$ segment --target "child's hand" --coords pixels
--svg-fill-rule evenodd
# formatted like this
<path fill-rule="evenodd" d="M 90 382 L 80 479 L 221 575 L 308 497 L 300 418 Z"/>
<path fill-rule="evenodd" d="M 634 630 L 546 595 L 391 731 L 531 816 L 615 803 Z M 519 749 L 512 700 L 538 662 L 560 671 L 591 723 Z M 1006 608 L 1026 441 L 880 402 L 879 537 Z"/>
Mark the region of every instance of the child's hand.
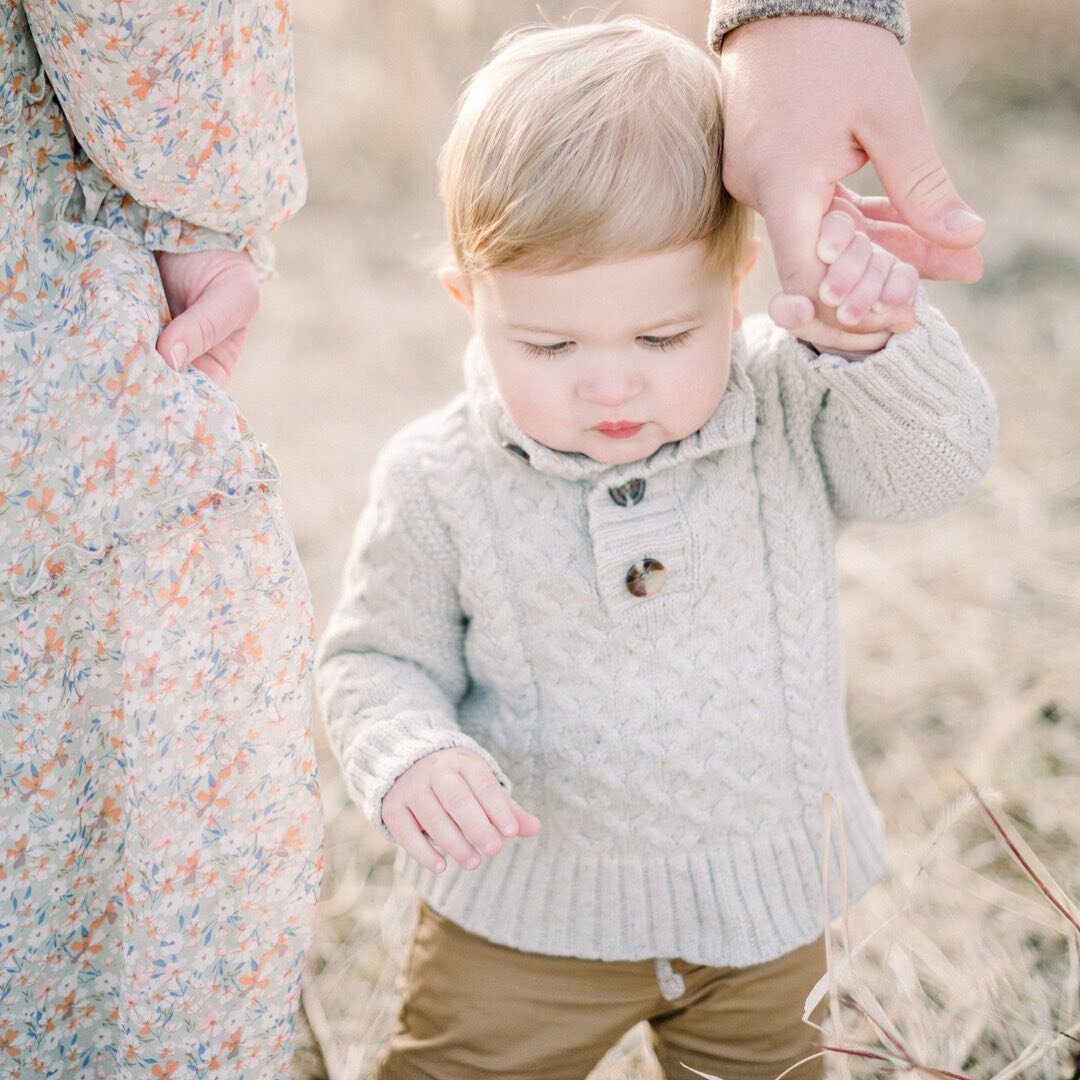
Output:
<path fill-rule="evenodd" d="M 522 809 L 504 790 L 491 769 L 478 755 L 462 747 L 436 751 L 420 759 L 396 780 L 382 801 L 382 821 L 394 839 L 416 862 L 438 874 L 447 864 L 435 845 L 466 869 L 477 869 L 481 861 L 478 851 L 493 857 L 502 847 L 502 836 L 533 836 L 540 830 L 540 820 Z"/>
<path fill-rule="evenodd" d="M 912 324 L 911 306 L 920 279 L 915 269 L 869 239 L 847 212 L 834 209 L 823 218 L 817 248 L 818 258 L 829 267 L 819 287 L 819 298 L 822 304 L 834 309 L 836 321 L 846 328 L 855 328 L 869 315 L 878 328 L 868 331 L 836 328 L 815 317 L 814 306 L 808 297 L 780 296 L 773 303 L 780 306 L 778 321 L 798 337 L 823 350 L 868 353 L 881 349 L 892 334 L 910 329 Z"/>

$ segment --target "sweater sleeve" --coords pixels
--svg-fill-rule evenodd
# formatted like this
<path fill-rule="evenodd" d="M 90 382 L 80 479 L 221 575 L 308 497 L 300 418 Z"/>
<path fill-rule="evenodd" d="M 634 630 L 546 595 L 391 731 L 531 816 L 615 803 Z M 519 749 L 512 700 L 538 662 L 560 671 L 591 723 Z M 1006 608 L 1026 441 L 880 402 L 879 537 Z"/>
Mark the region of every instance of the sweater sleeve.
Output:
<path fill-rule="evenodd" d="M 401 434 L 383 452 L 373 472 L 369 502 L 358 523 L 345 570 L 341 594 L 319 647 L 316 659 L 316 680 L 325 727 L 353 798 L 372 822 L 388 837 L 381 815 L 382 800 L 396 779 L 420 758 L 443 748 L 464 747 L 481 756 L 507 790 L 511 783 L 493 758 L 458 726 L 455 711 L 468 686 L 463 647 L 466 620 L 457 593 L 457 554 L 430 496 L 417 454 Z"/>
<path fill-rule="evenodd" d="M 25 10 L 40 57 L 80 148 L 120 196 L 85 188 L 88 202 L 108 201 L 111 214 L 123 215 L 150 248 L 177 251 L 255 246 L 256 262 L 265 262 L 265 234 L 301 206 L 307 188 L 296 127 L 289 9 L 285 0 L 199 0 L 180 6 L 143 0 L 121 5 L 105 0 L 25 0 Z"/>
<path fill-rule="evenodd" d="M 906 40 L 911 29 L 903 0 L 712 0 L 709 23 L 709 39 L 713 49 L 719 53 L 724 34 L 748 22 L 769 18 L 793 15 L 821 15 L 847 18 L 870 23 L 892 31 L 902 43 Z"/>
<path fill-rule="evenodd" d="M 915 306 L 917 323 L 909 333 L 893 335 L 883 350 L 856 363 L 825 352 L 816 357 L 806 346 L 796 346 L 808 369 L 806 378 L 822 402 L 813 421 L 812 437 L 835 514 L 843 519 L 908 520 L 931 516 L 961 501 L 969 494 L 991 463 L 996 441 L 996 410 L 989 387 L 967 356 L 955 331 L 920 293 Z"/>

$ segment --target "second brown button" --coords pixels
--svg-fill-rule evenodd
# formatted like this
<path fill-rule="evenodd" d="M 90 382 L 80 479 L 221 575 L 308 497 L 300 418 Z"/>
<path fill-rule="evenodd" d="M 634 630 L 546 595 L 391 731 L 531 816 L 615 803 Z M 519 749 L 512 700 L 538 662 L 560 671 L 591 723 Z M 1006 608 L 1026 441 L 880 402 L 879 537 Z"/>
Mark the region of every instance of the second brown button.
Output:
<path fill-rule="evenodd" d="M 648 597 L 656 594 L 663 588 L 666 581 L 666 570 L 663 564 L 654 558 L 646 558 L 631 566 L 626 575 L 626 587 L 631 594 L 637 597 Z"/>

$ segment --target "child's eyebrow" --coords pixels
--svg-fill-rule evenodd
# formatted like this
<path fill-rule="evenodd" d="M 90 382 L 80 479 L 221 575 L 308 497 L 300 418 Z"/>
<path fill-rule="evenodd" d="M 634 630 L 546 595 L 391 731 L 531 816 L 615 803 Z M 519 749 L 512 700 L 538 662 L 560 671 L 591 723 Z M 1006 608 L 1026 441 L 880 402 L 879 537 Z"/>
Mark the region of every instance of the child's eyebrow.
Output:
<path fill-rule="evenodd" d="M 696 323 L 704 317 L 699 309 L 690 309 L 652 320 L 648 324 L 634 330 L 634 336 L 646 336 L 658 329 L 684 323 Z M 572 332 L 560 330 L 550 326 L 513 323 L 505 325 L 507 330 L 517 332 L 536 333 L 569 338 L 575 338 L 580 335 Z"/>
<path fill-rule="evenodd" d="M 703 312 L 697 308 L 681 311 L 651 322 L 648 326 L 641 329 L 637 332 L 638 336 L 647 334 L 649 331 L 684 323 L 694 323 L 703 320 Z"/>

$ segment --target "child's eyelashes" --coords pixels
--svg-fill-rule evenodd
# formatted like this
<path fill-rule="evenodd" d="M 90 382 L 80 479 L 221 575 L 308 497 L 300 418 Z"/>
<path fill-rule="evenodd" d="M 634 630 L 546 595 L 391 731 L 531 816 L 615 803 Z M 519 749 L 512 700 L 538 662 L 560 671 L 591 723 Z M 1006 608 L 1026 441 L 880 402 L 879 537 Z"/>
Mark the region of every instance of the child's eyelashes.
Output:
<path fill-rule="evenodd" d="M 642 335 L 637 337 L 635 341 L 647 348 L 663 351 L 676 347 L 684 343 L 689 337 L 692 331 L 688 329 L 677 334 L 664 336 L 656 335 Z M 566 353 L 577 343 L 568 340 L 549 344 L 541 344 L 525 341 L 520 342 L 525 351 L 530 355 L 542 358 L 548 358 Z"/>
<path fill-rule="evenodd" d="M 522 340 L 521 344 L 528 354 L 542 358 L 556 356 L 568 351 L 574 343 L 570 341 L 564 341 L 551 344 L 542 345 Z"/>
<path fill-rule="evenodd" d="M 691 331 L 686 330 L 677 334 L 666 336 L 645 335 L 635 339 L 650 348 L 662 350 L 667 350 L 676 347 L 684 342 L 689 338 Z"/>

